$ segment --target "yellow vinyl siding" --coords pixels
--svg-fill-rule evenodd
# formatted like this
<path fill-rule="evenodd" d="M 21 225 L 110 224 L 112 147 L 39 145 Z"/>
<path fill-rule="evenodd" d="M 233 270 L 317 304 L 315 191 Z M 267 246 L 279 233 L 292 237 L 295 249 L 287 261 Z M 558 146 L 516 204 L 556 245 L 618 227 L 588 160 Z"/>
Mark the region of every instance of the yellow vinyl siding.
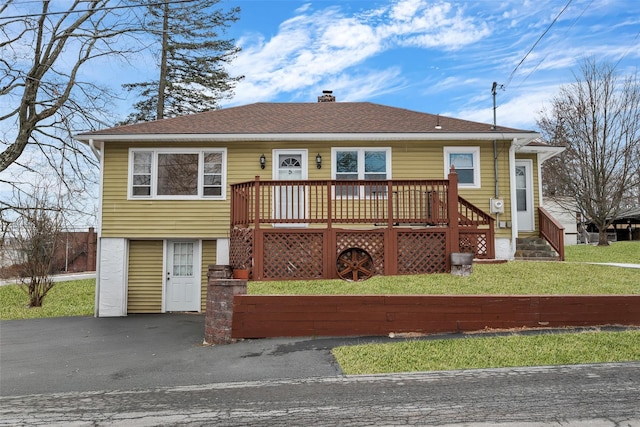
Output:
<path fill-rule="evenodd" d="M 206 240 L 202 242 L 202 256 L 201 279 L 201 311 L 206 311 L 206 303 L 208 284 L 208 268 L 210 264 L 216 264 L 217 242 L 214 240 Z"/>
<path fill-rule="evenodd" d="M 177 144 L 139 143 L 127 143 L 115 142 L 105 144 L 104 157 L 104 174 L 102 220 L 102 237 L 155 238 L 179 238 L 224 237 L 228 235 L 229 223 L 229 200 L 142 200 L 127 200 L 129 147 L 144 148 L 175 146 Z M 214 147 L 209 144 L 180 144 L 180 147 Z"/>
<path fill-rule="evenodd" d="M 120 142 L 107 142 L 103 153 L 105 162 L 104 175 L 102 217 L 102 237 L 152 238 L 196 238 L 211 239 L 228 237 L 229 229 L 230 184 L 253 180 L 257 174 L 264 180 L 271 180 L 273 165 L 272 149 L 308 149 L 308 179 L 331 179 L 331 147 L 392 147 L 392 179 L 441 179 L 445 178 L 444 163 L 444 146 L 453 147 L 459 146 L 480 147 L 481 189 L 460 189 L 460 195 L 483 210 L 489 213 L 489 201 L 495 194 L 493 156 L 493 143 L 489 141 L 436 141 L 420 142 L 414 141 L 332 142 L 233 142 L 229 143 L 139 142 L 134 143 Z M 227 148 L 227 200 L 127 200 L 129 149 L 130 147 L 139 148 L 174 147 Z M 499 187 L 500 195 L 505 201 L 505 213 L 498 218 L 502 221 L 511 221 L 510 188 L 508 157 L 510 141 L 498 141 Z M 496 228 L 497 237 L 510 236 L 510 230 Z M 259 165 L 259 156 L 264 153 L 267 160 L 264 171 Z M 315 156 L 319 153 L 322 157 L 322 169 L 316 169 Z M 534 189 L 537 195 L 537 167 L 534 160 Z"/>
<path fill-rule="evenodd" d="M 163 264 L 163 241 L 159 240 L 140 241 L 132 240 L 129 244 L 128 293 L 127 299 L 128 303 L 127 308 L 128 313 L 160 313 L 162 309 Z"/>

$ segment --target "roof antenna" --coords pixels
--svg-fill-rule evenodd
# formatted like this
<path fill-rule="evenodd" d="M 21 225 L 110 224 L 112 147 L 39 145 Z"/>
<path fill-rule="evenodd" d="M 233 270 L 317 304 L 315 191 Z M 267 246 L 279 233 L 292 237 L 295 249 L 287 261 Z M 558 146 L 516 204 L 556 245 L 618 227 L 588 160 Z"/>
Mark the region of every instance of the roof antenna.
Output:
<path fill-rule="evenodd" d="M 435 129 L 439 130 L 443 128 L 442 127 L 440 124 L 440 118 L 438 113 L 437 115 L 437 122 L 435 128 Z"/>

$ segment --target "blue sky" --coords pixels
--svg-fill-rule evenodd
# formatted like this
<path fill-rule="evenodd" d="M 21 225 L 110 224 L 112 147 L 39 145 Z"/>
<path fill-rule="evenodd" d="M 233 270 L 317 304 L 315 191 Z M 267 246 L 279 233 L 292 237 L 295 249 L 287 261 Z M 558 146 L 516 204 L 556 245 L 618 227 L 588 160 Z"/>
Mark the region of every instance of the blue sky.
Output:
<path fill-rule="evenodd" d="M 640 63 L 640 0 L 472 0 L 466 1 L 412 0 L 221 0 L 222 7 L 241 6 L 240 20 L 229 29 L 227 36 L 235 40 L 244 49 L 230 68 L 231 75 L 244 75 L 245 79 L 237 87 L 233 98 L 222 103 L 223 108 L 259 102 L 315 102 L 323 90 L 333 90 L 338 101 L 368 101 L 401 108 L 489 123 L 493 120 L 491 86 L 494 81 L 505 87 L 497 93 L 497 121 L 499 125 L 535 130 L 538 114 L 551 100 L 561 85 L 572 83 L 581 61 L 588 57 L 614 64 L 620 76 L 635 73 Z M 81 79 L 110 87 L 117 94 L 112 100 L 114 111 L 107 126 L 125 118 L 136 100 L 121 89 L 121 85 L 157 77 L 154 52 L 144 52 L 127 59 L 110 58 L 94 61 L 83 70 Z M 37 10 L 39 2 L 31 0 L 16 0 L 17 10 L 26 13 Z M 65 7 L 70 0 L 53 0 L 52 6 Z M 14 51 L 33 49 L 31 45 L 20 45 Z M 74 53 L 69 50 L 69 64 L 74 63 Z M 8 107 L 0 103 L 0 111 Z"/>
<path fill-rule="evenodd" d="M 537 131 L 536 119 L 561 86 L 573 82 L 581 61 L 588 57 L 615 65 L 619 75 L 634 73 L 640 63 L 640 0 L 342 0 L 220 0 L 222 8 L 241 7 L 240 18 L 223 37 L 234 39 L 243 50 L 229 68 L 231 75 L 244 75 L 232 99 L 222 101 L 222 108 L 259 102 L 315 102 L 323 90 L 333 90 L 338 101 L 368 101 L 402 108 L 489 123 L 493 120 L 491 87 L 494 81 L 503 87 L 497 94 L 497 122 L 501 125 Z M 82 79 L 111 87 L 115 93 L 113 123 L 123 119 L 129 114 L 136 99 L 122 89 L 121 84 L 157 79 L 157 52 L 146 51 L 125 59 L 111 58 L 94 61 L 82 71 Z M 39 3 L 32 0 L 15 0 L 19 11 L 36 11 Z M 71 0 L 54 0 L 53 6 L 64 7 Z"/>
<path fill-rule="evenodd" d="M 505 87 L 497 93 L 497 124 L 526 129 L 536 129 L 536 117 L 563 84 L 571 83 L 581 61 L 587 57 L 615 64 L 620 75 L 635 72 L 640 62 L 640 2 L 636 0 L 523 0 L 434 1 L 420 0 L 322 0 L 314 1 L 224 0 L 221 5 L 240 5 L 240 19 L 227 33 L 244 49 L 230 68 L 231 73 L 245 75 L 245 80 L 238 85 L 233 98 L 223 103 L 224 107 L 260 102 L 314 102 L 323 90 L 333 90 L 338 101 L 368 101 L 397 107 L 489 123 L 493 120 L 491 86 L 494 81 Z"/>

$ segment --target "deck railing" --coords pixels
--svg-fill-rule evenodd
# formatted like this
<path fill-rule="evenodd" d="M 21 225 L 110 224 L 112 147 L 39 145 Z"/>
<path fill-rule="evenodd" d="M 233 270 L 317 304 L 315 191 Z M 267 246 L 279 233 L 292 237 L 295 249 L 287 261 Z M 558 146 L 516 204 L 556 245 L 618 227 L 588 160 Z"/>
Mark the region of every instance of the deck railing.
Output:
<path fill-rule="evenodd" d="M 556 220 L 544 208 L 538 207 L 539 219 L 540 236 L 547 240 L 549 243 L 558 254 L 561 261 L 565 261 L 564 246 L 564 227 Z"/>
<path fill-rule="evenodd" d="M 351 266 L 360 266 L 353 259 L 354 253 L 371 263 L 371 267 L 366 269 L 368 274 L 405 274 L 443 272 L 448 271 L 450 264 L 449 254 L 456 252 L 473 252 L 476 258 L 495 258 L 493 218 L 458 196 L 457 175 L 453 170 L 446 180 L 390 180 L 378 181 L 356 180 L 275 180 L 263 181 L 258 177 L 253 181 L 231 185 L 231 208 L 230 261 L 233 268 L 251 266 L 253 280 L 291 278 L 303 279 L 337 277 L 339 255 L 351 250 Z"/>
<path fill-rule="evenodd" d="M 458 201 L 459 223 L 462 226 L 467 226 L 488 225 L 492 227 L 494 219 L 489 215 L 462 197 L 458 196 Z"/>
<path fill-rule="evenodd" d="M 306 224 L 325 224 L 329 229 L 335 224 L 374 224 L 380 226 L 413 225 L 435 225 L 446 226 L 448 222 L 447 200 L 449 184 L 449 180 L 396 180 L 376 181 L 354 180 L 313 180 L 295 181 L 281 180 L 263 181 L 256 176 L 256 180 L 232 185 L 232 199 L 231 226 L 253 226 L 257 228 L 264 224 L 292 226 Z"/>

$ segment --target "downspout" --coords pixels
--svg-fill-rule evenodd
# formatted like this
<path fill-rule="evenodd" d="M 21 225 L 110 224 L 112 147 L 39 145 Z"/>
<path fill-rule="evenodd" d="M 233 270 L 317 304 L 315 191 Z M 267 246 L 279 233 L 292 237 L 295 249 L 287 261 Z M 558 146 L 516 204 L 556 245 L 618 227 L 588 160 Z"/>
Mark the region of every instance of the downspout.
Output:
<path fill-rule="evenodd" d="M 99 197 L 97 219 L 98 221 L 96 243 L 96 264 L 95 285 L 94 308 L 94 316 L 99 318 L 100 314 L 99 310 L 100 304 L 100 291 L 101 251 L 102 209 L 103 185 L 104 181 L 103 174 L 104 169 L 103 158 L 93 139 L 91 138 L 88 143 L 95 156 L 99 163 L 99 168 L 100 172 L 99 179 Z M 102 149 L 104 145 L 100 144 Z"/>
<path fill-rule="evenodd" d="M 499 197 L 499 191 L 498 160 L 497 140 L 495 139 L 493 140 L 494 160 L 494 168 L 495 190 L 495 198 L 498 199 Z"/>
<path fill-rule="evenodd" d="M 509 149 L 510 188 L 511 212 L 511 259 L 513 259 L 515 255 L 516 241 L 518 234 L 517 207 L 517 203 L 513 203 L 516 199 L 516 186 L 514 176 L 515 178 L 515 154 L 517 147 L 517 139 L 514 138 Z"/>
<path fill-rule="evenodd" d="M 91 138 L 90 137 L 88 144 L 97 160 L 99 161 L 101 160 L 101 156 L 100 152 L 96 147 L 93 139 Z"/>
<path fill-rule="evenodd" d="M 497 141 L 494 137 L 493 143 L 494 159 L 494 170 L 495 198 L 498 199 L 499 197 L 499 192 L 498 169 L 498 158 L 497 145 Z M 496 97 L 498 84 L 494 81 L 492 87 L 493 105 L 493 122 L 492 131 L 496 131 L 497 127 L 496 108 Z"/>

